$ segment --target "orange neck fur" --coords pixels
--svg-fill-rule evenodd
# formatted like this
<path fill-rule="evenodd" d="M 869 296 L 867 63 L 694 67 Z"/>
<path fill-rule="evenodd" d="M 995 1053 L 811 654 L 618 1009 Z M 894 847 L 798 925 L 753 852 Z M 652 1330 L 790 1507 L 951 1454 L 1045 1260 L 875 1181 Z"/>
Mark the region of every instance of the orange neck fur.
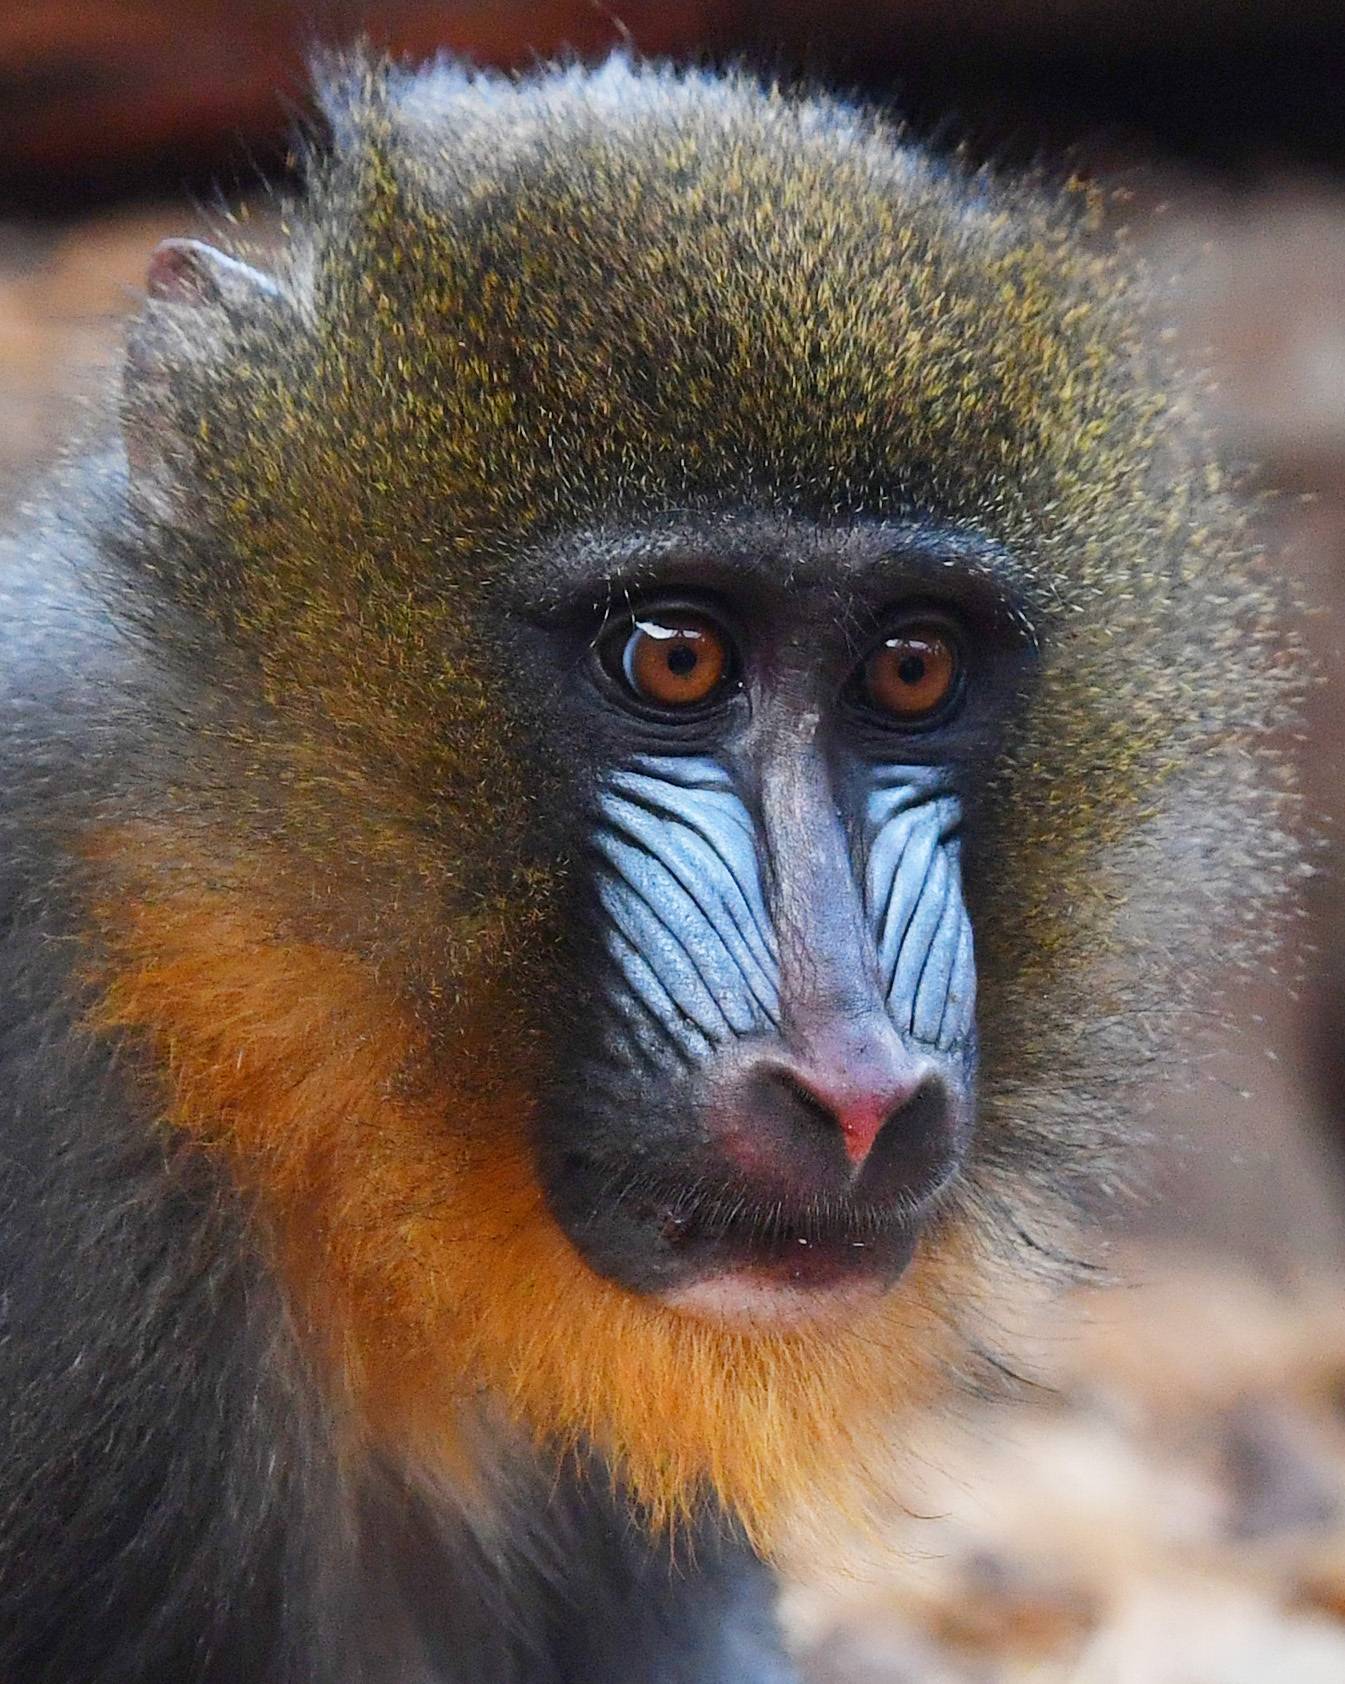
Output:
<path fill-rule="evenodd" d="M 857 1520 L 883 1476 L 893 1417 L 928 1394 L 951 1335 L 936 1311 L 968 1274 L 955 1241 L 929 1248 L 896 1291 L 848 1327 L 769 1333 L 730 1331 L 682 1318 L 592 1275 L 550 1217 L 530 1163 L 526 1135 L 529 1095 L 517 1077 L 498 1077 L 491 1033 L 462 1031 L 448 1071 L 396 999 L 361 960 L 303 941 L 277 938 L 213 890 L 156 904 L 126 900 L 102 909 L 113 951 L 96 1027 L 146 1038 L 167 1077 L 167 1121 L 225 1155 L 235 1179 L 258 1199 L 296 1315 L 365 1432 L 442 1464 L 461 1452 L 462 1406 L 485 1388 L 538 1439 L 565 1447 L 593 1441 L 656 1522 L 678 1522 L 712 1489 L 763 1549 L 775 1549 L 801 1505 L 814 1525 L 831 1509 Z"/>

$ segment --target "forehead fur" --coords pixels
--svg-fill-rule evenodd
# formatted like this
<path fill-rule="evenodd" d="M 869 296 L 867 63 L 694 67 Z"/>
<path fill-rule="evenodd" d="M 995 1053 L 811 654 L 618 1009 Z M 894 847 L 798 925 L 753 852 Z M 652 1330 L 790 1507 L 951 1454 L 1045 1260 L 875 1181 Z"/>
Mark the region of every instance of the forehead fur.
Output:
<path fill-rule="evenodd" d="M 304 506 L 300 526 L 409 551 L 427 545 L 466 582 L 489 570 L 496 545 L 564 527 L 730 505 L 830 518 L 930 510 L 1023 544 L 1049 507 L 1054 531 L 1077 530 L 1103 495 L 1135 481 L 1136 440 L 1153 417 L 1132 382 L 1121 271 L 1075 238 L 1081 205 L 1007 189 L 922 158 L 879 123 L 829 100 L 792 98 L 754 83 L 640 68 L 616 59 L 597 71 L 565 70 L 520 83 L 443 69 L 412 75 L 360 66 L 327 88 L 336 150 L 317 170 L 284 281 L 297 319 L 287 342 L 234 343 L 210 420 L 234 531 L 275 553 L 295 538 L 274 528 L 275 490 L 321 473 L 323 507 Z"/>

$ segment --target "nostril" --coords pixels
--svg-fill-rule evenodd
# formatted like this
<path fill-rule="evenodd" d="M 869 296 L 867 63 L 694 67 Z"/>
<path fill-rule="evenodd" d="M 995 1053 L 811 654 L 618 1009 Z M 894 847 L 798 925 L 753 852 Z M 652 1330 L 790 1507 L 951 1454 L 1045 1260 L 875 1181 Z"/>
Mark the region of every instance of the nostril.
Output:
<path fill-rule="evenodd" d="M 837 1119 L 826 1103 L 789 1070 L 775 1069 L 768 1072 L 768 1080 L 778 1086 L 803 1115 L 810 1118 L 825 1132 L 833 1131 L 838 1125 Z"/>
<path fill-rule="evenodd" d="M 857 1177 L 862 1169 L 862 1185 L 873 1196 L 900 1191 L 907 1197 L 924 1200 L 946 1181 L 960 1155 L 957 1115 L 949 1086 L 941 1076 L 931 1073 L 917 1083 L 911 1093 L 888 1114 L 863 1158 L 852 1159 Z"/>
<path fill-rule="evenodd" d="M 928 1112 L 943 1110 L 941 1084 L 925 1062 L 904 1057 L 900 1060 L 884 1060 L 879 1069 L 834 1069 L 824 1073 L 800 1067 L 772 1066 L 769 1080 L 796 1116 L 810 1120 L 827 1135 L 839 1133 L 846 1155 L 856 1172 L 864 1165 L 889 1123 L 896 1130 L 906 1117 L 925 1119 Z"/>

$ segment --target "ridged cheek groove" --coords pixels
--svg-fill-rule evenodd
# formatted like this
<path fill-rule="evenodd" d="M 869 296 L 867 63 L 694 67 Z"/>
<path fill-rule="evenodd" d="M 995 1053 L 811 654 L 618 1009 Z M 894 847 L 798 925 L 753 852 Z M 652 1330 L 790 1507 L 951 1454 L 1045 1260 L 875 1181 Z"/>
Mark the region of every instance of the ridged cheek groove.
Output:
<path fill-rule="evenodd" d="M 779 1024 L 778 954 L 762 892 L 752 820 L 723 770 L 709 759 L 669 758 L 639 761 L 609 777 L 601 794 L 594 844 L 598 857 L 598 893 L 610 923 L 608 949 L 619 976 L 616 1004 L 625 1018 L 671 1038 L 685 1056 L 699 1057 L 711 1046 Z"/>
<path fill-rule="evenodd" d="M 975 1028 L 975 973 L 972 928 L 963 897 L 960 864 L 960 808 L 956 796 L 940 792 L 940 774 L 926 766 L 885 769 L 868 798 L 866 816 L 868 843 L 865 870 L 865 904 L 876 943 L 880 979 L 897 1029 L 915 1041 L 948 1052 L 969 1042 Z"/>

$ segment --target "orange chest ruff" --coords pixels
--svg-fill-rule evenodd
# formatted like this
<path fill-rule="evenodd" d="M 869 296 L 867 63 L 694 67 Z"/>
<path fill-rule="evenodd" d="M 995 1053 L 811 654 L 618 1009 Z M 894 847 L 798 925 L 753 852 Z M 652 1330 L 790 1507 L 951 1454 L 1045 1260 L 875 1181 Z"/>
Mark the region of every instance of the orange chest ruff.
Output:
<path fill-rule="evenodd" d="M 447 1466 L 461 1465 L 464 1406 L 486 1392 L 537 1439 L 562 1452 L 595 1443 L 656 1522 L 677 1522 L 711 1492 L 737 1514 L 760 1547 L 775 1547 L 795 1509 L 861 1516 L 890 1459 L 883 1445 L 894 1418 L 930 1393 L 950 1335 L 939 1305 L 967 1270 L 961 1246 L 946 1240 L 919 1259 L 899 1290 L 844 1327 L 768 1333 L 728 1329 L 677 1315 L 594 1276 L 551 1219 L 531 1165 L 527 1134 L 530 1097 L 519 1077 L 502 1075 L 497 1021 L 484 998 L 472 1007 L 481 1029 L 457 1034 L 449 1056 L 435 1050 L 364 961 L 310 943 L 277 940 L 220 897 L 202 895 L 185 905 L 124 904 L 102 910 L 113 953 L 94 1027 L 147 1042 L 164 1082 L 164 1121 L 223 1156 L 233 1177 L 254 1199 L 296 1320 L 332 1390 L 334 1406 L 357 1423 L 357 1433 Z"/>

